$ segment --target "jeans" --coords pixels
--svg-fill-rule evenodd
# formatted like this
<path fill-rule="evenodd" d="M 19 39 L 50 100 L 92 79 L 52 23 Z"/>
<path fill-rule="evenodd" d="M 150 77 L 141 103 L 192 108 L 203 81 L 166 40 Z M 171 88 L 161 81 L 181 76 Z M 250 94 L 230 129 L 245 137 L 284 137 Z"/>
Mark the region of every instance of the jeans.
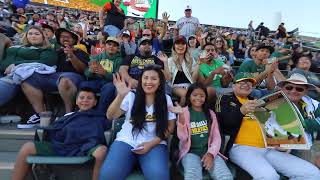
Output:
<path fill-rule="evenodd" d="M 260 179 L 273 180 L 280 179 L 278 172 L 282 174 L 292 180 L 320 180 L 320 171 L 317 167 L 310 163 L 293 155 L 275 150 L 274 149 L 260 148 L 250 146 L 238 145 L 234 145 L 231 149 L 229 155 L 231 161 L 239 166 L 246 171 L 255 179 Z"/>
<path fill-rule="evenodd" d="M 11 83 L 0 80 L 0 106 L 2 106 L 8 102 L 13 98 L 16 96 L 20 89 L 20 85 L 15 84 L 11 84 Z"/>
<path fill-rule="evenodd" d="M 104 32 L 108 33 L 110 37 L 115 37 L 120 33 L 120 29 L 117 27 L 113 25 L 106 25 L 104 28 Z"/>
<path fill-rule="evenodd" d="M 169 180 L 170 174 L 169 176 L 168 157 L 168 153 L 167 146 L 162 144 L 157 145 L 150 150 L 150 151 L 145 154 L 141 155 L 136 154 L 131 151 L 133 147 L 124 142 L 118 141 L 114 141 L 110 148 L 107 156 L 100 170 L 99 180 L 124 180 L 130 173 L 133 168 L 137 162 L 139 163 L 145 178 L 145 179 L 150 180 Z"/>
<path fill-rule="evenodd" d="M 110 83 L 104 84 L 101 89 L 100 92 L 100 97 L 97 109 L 102 111 L 105 112 L 107 111 L 107 109 L 114 99 L 115 99 L 116 95 L 116 89 L 113 83 L 111 81 Z"/>
<path fill-rule="evenodd" d="M 184 170 L 184 178 L 185 180 L 189 180 L 202 179 L 202 172 L 203 168 L 202 166 L 201 157 L 195 154 L 191 153 L 187 153 L 182 159 L 182 163 Z M 212 179 L 217 180 L 233 180 L 233 177 L 229 169 L 224 161 L 221 157 L 217 155 L 214 160 L 214 164 L 212 169 L 207 172 L 209 172 Z"/>

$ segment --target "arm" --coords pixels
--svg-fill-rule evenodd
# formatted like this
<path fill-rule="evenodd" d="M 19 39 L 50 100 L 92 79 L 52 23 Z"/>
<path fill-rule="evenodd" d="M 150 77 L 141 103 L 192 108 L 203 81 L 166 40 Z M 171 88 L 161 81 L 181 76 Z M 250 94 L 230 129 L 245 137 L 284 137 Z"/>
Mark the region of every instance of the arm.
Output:
<path fill-rule="evenodd" d="M 212 141 L 211 141 L 208 149 L 208 153 L 212 154 L 214 158 L 217 154 L 218 154 L 220 149 L 221 143 L 221 136 L 219 130 L 219 128 L 216 116 L 213 111 L 210 111 L 211 115 L 212 122 L 211 127 L 210 134 L 210 138 L 212 138 Z"/>
<path fill-rule="evenodd" d="M 81 73 L 84 72 L 87 67 L 87 65 L 80 60 L 74 53 L 73 51 L 72 51 L 69 56 L 70 57 L 70 61 L 72 65 L 76 70 L 76 71 Z"/>
<path fill-rule="evenodd" d="M 188 139 L 189 134 L 188 132 L 188 128 L 185 122 L 185 112 L 186 114 L 185 110 L 184 112 L 178 115 L 178 119 L 176 123 L 177 125 L 177 135 L 180 141 L 182 142 L 186 142 Z"/>
<path fill-rule="evenodd" d="M 121 76 L 125 81 L 126 82 L 128 83 L 130 81 L 135 79 L 131 78 L 129 74 L 128 75 L 129 66 L 125 65 L 121 65 L 119 69 L 119 72 Z"/>
<path fill-rule="evenodd" d="M 126 55 L 131 55 L 135 54 L 136 48 L 136 44 L 133 42 L 125 42 L 123 43 Z"/>
<path fill-rule="evenodd" d="M 107 119 L 112 120 L 118 118 L 123 114 L 124 114 L 124 110 L 123 112 L 120 108 L 120 106 L 124 98 L 124 96 L 119 94 L 118 93 L 116 97 L 108 108 L 106 113 Z"/>

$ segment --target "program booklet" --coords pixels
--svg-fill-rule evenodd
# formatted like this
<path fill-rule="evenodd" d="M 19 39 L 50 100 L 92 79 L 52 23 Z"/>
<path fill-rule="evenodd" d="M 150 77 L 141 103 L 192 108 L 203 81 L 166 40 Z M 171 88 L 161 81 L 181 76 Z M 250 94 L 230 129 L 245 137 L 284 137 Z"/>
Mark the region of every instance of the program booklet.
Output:
<path fill-rule="evenodd" d="M 299 111 L 294 106 L 282 91 L 279 91 L 258 99 L 259 106 L 258 106 L 253 114 L 257 120 L 258 120 L 263 133 L 265 145 L 268 148 L 273 148 L 278 147 L 286 149 L 311 149 L 308 145 L 304 129 L 301 123 L 301 118 L 303 118 Z"/>

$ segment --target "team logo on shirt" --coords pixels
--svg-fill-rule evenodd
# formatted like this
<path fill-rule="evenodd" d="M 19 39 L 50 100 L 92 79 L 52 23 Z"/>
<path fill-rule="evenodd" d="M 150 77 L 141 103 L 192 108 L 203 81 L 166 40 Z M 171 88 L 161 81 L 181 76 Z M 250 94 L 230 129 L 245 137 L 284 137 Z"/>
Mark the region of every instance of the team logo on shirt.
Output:
<path fill-rule="evenodd" d="M 107 73 L 112 73 L 113 71 L 113 62 L 108 59 L 104 59 L 100 61 L 100 63 L 104 69 L 104 71 L 105 69 Z"/>
<path fill-rule="evenodd" d="M 130 67 L 134 68 L 132 67 L 137 67 L 137 68 L 142 70 L 142 68 L 143 70 L 145 65 L 155 64 L 155 62 L 153 58 L 143 59 L 140 58 L 136 56 L 132 59 L 130 66 Z"/>
<path fill-rule="evenodd" d="M 145 121 L 148 122 L 155 122 L 156 120 L 155 114 L 154 113 L 150 114 L 146 113 L 145 117 Z M 130 122 L 132 122 L 132 118 L 130 118 Z"/>
<path fill-rule="evenodd" d="M 192 122 L 190 123 L 191 129 L 191 135 L 196 135 L 201 134 L 208 133 L 208 129 L 207 120 L 202 120 L 204 121 L 196 122 Z"/>

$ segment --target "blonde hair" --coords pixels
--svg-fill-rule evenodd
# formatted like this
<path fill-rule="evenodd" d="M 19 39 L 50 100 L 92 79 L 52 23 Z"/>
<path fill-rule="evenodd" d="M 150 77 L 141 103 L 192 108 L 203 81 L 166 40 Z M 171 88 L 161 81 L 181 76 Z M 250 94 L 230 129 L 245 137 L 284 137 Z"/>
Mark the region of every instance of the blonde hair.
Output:
<path fill-rule="evenodd" d="M 22 45 L 27 46 L 32 46 L 32 44 L 28 41 L 27 36 L 28 32 L 32 29 L 34 29 L 38 30 L 41 34 L 43 39 L 42 46 L 39 47 L 44 49 L 48 48 L 51 48 L 51 46 L 48 40 L 45 36 L 41 28 L 37 26 L 30 26 L 26 32 L 24 34 L 22 38 Z"/>
<path fill-rule="evenodd" d="M 192 59 L 191 52 L 189 50 L 187 44 L 186 46 L 186 50 L 184 54 L 184 60 L 190 72 L 192 71 L 193 57 Z M 179 56 L 175 49 L 175 43 L 172 48 L 172 59 L 176 66 L 177 68 L 179 65 Z"/>

